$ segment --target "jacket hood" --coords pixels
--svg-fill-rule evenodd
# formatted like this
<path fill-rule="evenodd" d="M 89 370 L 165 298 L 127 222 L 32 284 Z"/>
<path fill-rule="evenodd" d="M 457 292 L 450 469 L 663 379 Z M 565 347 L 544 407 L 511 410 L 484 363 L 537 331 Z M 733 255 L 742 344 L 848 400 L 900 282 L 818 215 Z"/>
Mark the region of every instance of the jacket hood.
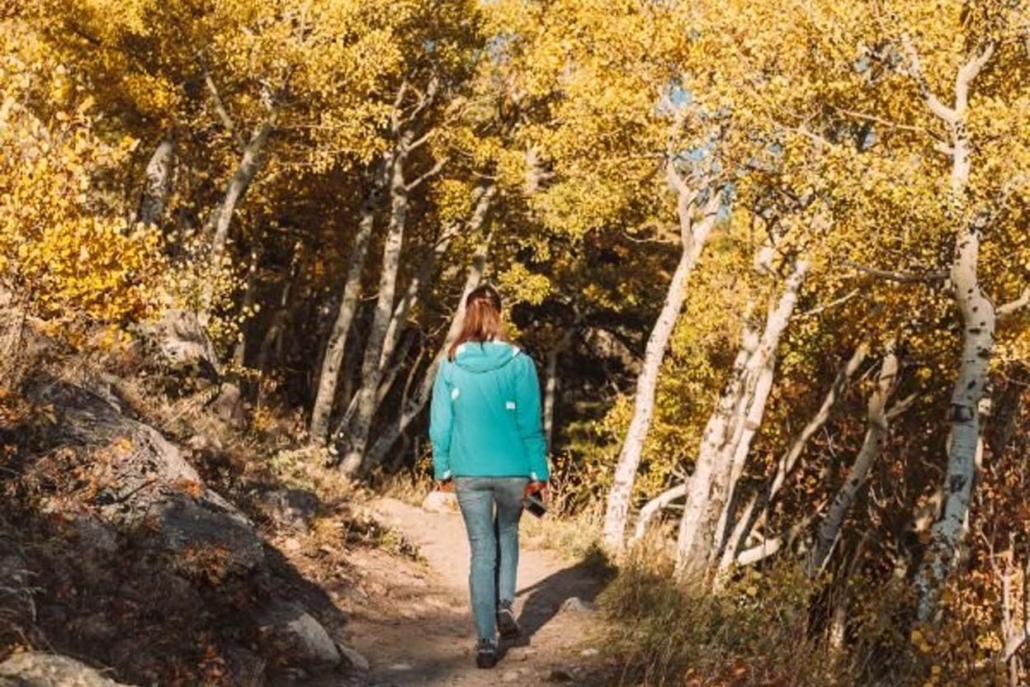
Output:
<path fill-rule="evenodd" d="M 456 352 L 454 363 L 459 367 L 467 371 L 475 373 L 483 373 L 495 370 L 503 367 L 518 357 L 522 353 L 519 348 L 506 342 L 466 342 L 459 346 Z"/>

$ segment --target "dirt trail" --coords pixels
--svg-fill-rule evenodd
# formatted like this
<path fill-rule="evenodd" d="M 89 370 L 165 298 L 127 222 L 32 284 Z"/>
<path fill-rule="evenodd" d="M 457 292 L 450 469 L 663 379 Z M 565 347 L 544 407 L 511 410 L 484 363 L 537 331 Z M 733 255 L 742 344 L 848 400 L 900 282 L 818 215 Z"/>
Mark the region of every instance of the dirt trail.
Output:
<path fill-rule="evenodd" d="M 462 520 L 457 513 L 431 513 L 395 500 L 383 499 L 372 504 L 377 518 L 404 535 L 417 546 L 429 569 L 406 575 L 399 564 L 382 595 L 389 603 L 375 612 L 353 616 L 348 624 L 349 643 L 371 660 L 370 685 L 405 687 L 409 685 L 459 685 L 471 687 L 504 684 L 537 684 L 548 681 L 570 684 L 599 684 L 600 663 L 597 614 L 567 607 L 572 596 L 589 603 L 600 590 L 600 582 L 587 566 L 563 561 L 548 551 L 521 549 L 516 607 L 523 637 L 502 647 L 502 659 L 494 670 L 478 670 L 474 665 L 473 647 L 475 636 L 468 606 L 467 580 L 469 556 Z"/>

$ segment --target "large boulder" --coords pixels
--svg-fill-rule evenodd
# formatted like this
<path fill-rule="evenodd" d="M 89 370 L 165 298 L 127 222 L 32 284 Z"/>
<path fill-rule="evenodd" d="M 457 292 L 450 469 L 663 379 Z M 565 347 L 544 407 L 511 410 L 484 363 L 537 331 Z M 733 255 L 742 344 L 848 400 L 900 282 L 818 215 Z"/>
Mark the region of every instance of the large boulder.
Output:
<path fill-rule="evenodd" d="M 159 546 L 172 554 L 187 573 L 245 573 L 260 564 L 264 557 L 262 542 L 250 520 L 219 494 L 207 488 L 198 473 L 185 459 L 182 452 L 153 428 L 125 416 L 112 401 L 85 389 L 57 380 L 40 380 L 30 386 L 29 395 L 36 403 L 53 406 L 56 421 L 49 435 L 55 445 L 102 449 L 103 460 L 95 468 L 100 488 L 95 499 L 101 519 L 121 529 L 145 526 Z"/>
<path fill-rule="evenodd" d="M 307 533 L 314 520 L 319 503 L 317 495 L 308 490 L 292 488 L 282 488 L 261 493 L 255 496 L 255 501 L 260 509 L 277 527 Z"/>
<path fill-rule="evenodd" d="M 257 620 L 263 653 L 276 667 L 295 666 L 306 668 L 332 667 L 340 663 L 342 658 L 339 649 L 324 627 L 298 604 L 280 600 L 272 600 L 257 614 Z"/>
<path fill-rule="evenodd" d="M 96 670 L 76 660 L 63 656 L 38 652 L 27 652 L 14 655 L 0 665 L 0 687 L 125 687 L 122 683 L 116 682 L 103 676 Z"/>
<path fill-rule="evenodd" d="M 218 367 L 217 358 L 213 346 L 204 326 L 200 322 L 196 313 L 187 310 L 175 309 L 168 309 L 157 319 L 143 328 L 144 335 L 155 345 L 161 356 L 171 366 L 178 369 L 193 368 L 201 375 L 216 380 Z"/>

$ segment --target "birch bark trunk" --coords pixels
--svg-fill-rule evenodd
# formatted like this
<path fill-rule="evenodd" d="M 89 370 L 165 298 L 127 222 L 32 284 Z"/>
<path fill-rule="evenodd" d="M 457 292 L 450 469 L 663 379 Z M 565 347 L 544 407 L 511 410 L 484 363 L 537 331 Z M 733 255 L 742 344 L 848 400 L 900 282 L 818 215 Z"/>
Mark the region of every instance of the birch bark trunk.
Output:
<path fill-rule="evenodd" d="M 816 533 L 816 538 L 807 571 L 811 578 L 823 569 L 830 556 L 837 541 L 845 518 L 851 506 L 868 477 L 869 471 L 881 451 L 883 442 L 888 430 L 887 402 L 896 387 L 899 364 L 894 341 L 888 345 L 875 388 L 868 401 L 867 428 L 863 443 L 844 484 L 840 487 Z"/>
<path fill-rule="evenodd" d="M 767 503 L 772 500 L 779 491 L 787 476 L 793 469 L 811 438 L 824 426 L 847 383 L 863 363 L 868 353 L 868 344 L 863 342 L 854 352 L 848 362 L 839 372 L 824 399 L 818 412 L 810 419 L 778 463 L 777 470 L 764 497 L 753 496 L 736 520 L 732 533 L 723 551 L 719 566 L 720 575 L 726 573 L 735 563 L 742 546 L 757 523 L 756 512 L 760 502 Z"/>
<path fill-rule="evenodd" d="M 268 141 L 276 126 L 276 116 L 274 112 L 256 127 L 243 150 L 239 163 L 228 185 L 223 199 L 208 219 L 205 231 L 211 238 L 209 257 L 210 265 L 216 270 L 221 268 L 224 257 L 232 219 L 237 207 L 259 171 Z M 201 305 L 198 320 L 202 326 L 206 325 L 210 317 L 213 295 L 212 287 L 206 283 L 201 294 Z"/>
<path fill-rule="evenodd" d="M 971 168 L 972 143 L 966 123 L 970 86 L 994 54 L 993 43 L 961 67 L 956 77 L 954 107 L 947 107 L 932 93 L 921 70 L 918 53 L 906 36 L 904 46 L 908 54 L 911 70 L 919 81 L 928 108 L 945 123 L 950 133 L 952 165 L 949 182 L 949 217 L 957 223 L 954 258 L 950 274 L 963 327 L 960 371 L 952 391 L 946 480 L 943 509 L 931 529 L 931 541 L 928 553 L 917 575 L 916 584 L 919 595 L 917 614 L 921 621 L 929 621 L 936 611 L 940 589 L 957 559 L 965 536 L 978 455 L 981 447 L 980 407 L 987 381 L 989 365 L 993 353 L 996 316 L 995 307 L 982 290 L 978 277 L 978 265 L 982 220 L 980 216 L 970 218 L 966 200 Z"/>
<path fill-rule="evenodd" d="M 165 202 L 171 189 L 174 169 L 176 140 L 173 131 L 162 138 L 147 164 L 145 172 L 146 181 L 137 212 L 137 221 L 145 225 L 152 226 L 158 224 L 164 216 Z"/>
<path fill-rule="evenodd" d="M 409 426 L 420 414 L 430 399 L 437 370 L 445 357 L 450 344 L 459 335 L 465 311 L 465 302 L 467 295 L 481 283 L 485 269 L 491 237 L 489 233 L 474 255 L 467 275 L 458 306 L 452 319 L 444 340 L 425 373 L 422 382 L 414 395 L 404 406 L 399 416 L 383 430 L 368 452 L 368 458 L 371 464 L 380 464 Z"/>
<path fill-rule="evenodd" d="M 393 313 L 401 253 L 406 226 L 409 200 L 405 172 L 413 134 L 409 128 L 402 133 L 391 162 L 389 173 L 389 190 L 391 202 L 389 224 L 383 250 L 382 264 L 377 301 L 372 325 L 367 339 L 361 375 L 363 384 L 357 393 L 355 413 L 351 422 L 340 428 L 347 435 L 342 437 L 346 448 L 339 467 L 345 475 L 355 475 L 362 466 L 366 446 L 376 405 L 376 395 L 381 377 L 380 361 L 386 340 L 386 335 Z"/>
<path fill-rule="evenodd" d="M 735 370 L 706 429 L 695 471 L 688 480 L 687 497 L 677 543 L 677 572 L 681 577 L 699 577 L 705 574 L 719 551 L 728 516 L 723 510 L 729 506 L 735 484 L 732 477 L 740 475 L 753 438 L 761 422 L 773 379 L 776 348 L 793 314 L 801 287 L 808 272 L 808 260 L 798 258 L 774 307 L 769 308 L 763 332 L 760 338 L 746 326 L 744 341 L 736 362 L 741 363 Z"/>
<path fill-rule="evenodd" d="M 346 342 L 356 314 L 361 290 L 361 283 L 369 245 L 374 228 L 376 211 L 385 181 L 385 173 L 390 164 L 387 158 L 376 167 L 372 183 L 361 208 L 358 228 L 351 251 L 350 260 L 343 293 L 326 347 L 316 388 L 316 397 L 313 405 L 309 429 L 310 441 L 316 445 L 324 445 L 328 436 L 331 416 L 340 377 L 341 368 L 346 352 Z"/>
<path fill-rule="evenodd" d="M 609 492 L 603 528 L 603 542 L 612 553 L 621 553 L 625 544 L 625 528 L 628 520 L 635 477 L 642 457 L 643 447 L 652 422 L 658 375 L 668 344 L 687 294 L 687 283 L 716 221 L 720 202 L 719 194 L 714 192 L 704 205 L 699 219 L 695 220 L 694 213 L 698 192 L 687 188 L 670 162 L 667 167 L 670 184 L 677 192 L 677 213 L 681 232 L 682 252 L 661 311 L 647 343 L 643 368 L 638 378 L 633 416 L 616 465 L 613 484 Z"/>

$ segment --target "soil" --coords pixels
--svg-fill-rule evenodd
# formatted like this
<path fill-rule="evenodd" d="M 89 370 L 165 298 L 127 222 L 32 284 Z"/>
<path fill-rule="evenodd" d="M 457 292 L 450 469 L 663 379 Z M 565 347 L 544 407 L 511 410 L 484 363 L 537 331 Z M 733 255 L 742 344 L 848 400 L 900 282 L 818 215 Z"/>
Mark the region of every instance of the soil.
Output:
<path fill-rule="evenodd" d="M 467 583 L 469 552 L 463 522 L 457 513 L 431 513 L 394 499 L 381 499 L 370 504 L 375 517 L 417 547 L 419 560 L 404 560 L 377 550 L 356 551 L 349 561 L 363 578 L 357 586 L 359 599 L 351 592 L 352 603 L 341 603 L 348 615 L 346 642 L 370 660 L 367 685 L 402 687 L 413 685 L 460 685 L 470 687 L 504 684 L 539 684 L 545 682 L 592 685 L 602 684 L 604 670 L 600 621 L 591 604 L 603 585 L 596 569 L 586 563 L 568 562 L 548 550 L 521 549 L 516 611 L 522 630 L 521 638 L 502 644 L 502 658 L 494 670 L 478 670 L 474 664 L 475 635 L 469 609 Z"/>

